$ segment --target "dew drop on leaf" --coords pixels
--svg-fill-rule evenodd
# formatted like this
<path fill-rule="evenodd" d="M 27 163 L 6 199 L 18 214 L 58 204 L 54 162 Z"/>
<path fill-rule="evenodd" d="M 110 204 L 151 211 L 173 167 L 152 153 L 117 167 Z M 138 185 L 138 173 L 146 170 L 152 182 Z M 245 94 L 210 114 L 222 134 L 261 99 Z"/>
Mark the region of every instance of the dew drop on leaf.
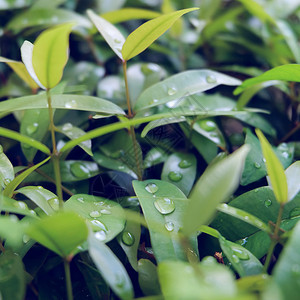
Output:
<path fill-rule="evenodd" d="M 255 162 L 254 165 L 255 168 L 260 169 L 261 168 L 261 164 L 257 162 Z"/>
<path fill-rule="evenodd" d="M 11 182 L 11 179 L 7 178 L 4 179 L 4 184 L 7 185 Z"/>
<path fill-rule="evenodd" d="M 172 199 L 166 198 L 158 198 L 154 203 L 155 208 L 162 214 L 168 214 L 172 213 L 175 209 L 175 204 Z"/>
<path fill-rule="evenodd" d="M 118 44 L 121 43 L 121 40 L 117 39 L 114 39 L 114 42 Z"/>
<path fill-rule="evenodd" d="M 107 209 L 104 209 L 100 210 L 100 213 L 106 215 L 110 215 L 111 213 L 111 211 Z"/>
<path fill-rule="evenodd" d="M 38 129 L 39 124 L 38 123 L 34 123 L 29 125 L 26 127 L 26 133 L 29 135 L 31 135 L 35 133 Z"/>
<path fill-rule="evenodd" d="M 235 257 L 236 255 L 238 259 L 244 260 L 248 260 L 249 258 L 249 256 L 247 252 L 239 248 L 232 247 L 232 249 L 234 253 Z"/>
<path fill-rule="evenodd" d="M 148 183 L 145 187 L 145 190 L 150 193 L 153 194 L 157 192 L 158 190 L 158 186 L 156 184 L 152 183 Z"/>
<path fill-rule="evenodd" d="M 206 78 L 206 82 L 212 84 L 216 83 L 217 81 L 216 77 L 213 75 L 207 75 Z"/>
<path fill-rule="evenodd" d="M 92 211 L 89 213 L 90 217 L 95 218 L 102 216 L 101 215 L 101 213 L 100 212 L 95 210 L 96 211 Z"/>
<path fill-rule="evenodd" d="M 107 231 L 107 228 L 105 224 L 98 220 L 90 220 L 91 225 L 92 223 L 92 228 L 96 230 Z"/>
<path fill-rule="evenodd" d="M 49 205 L 56 211 L 59 210 L 59 199 L 56 197 L 52 197 L 54 198 L 50 198 L 48 201 Z"/>
<path fill-rule="evenodd" d="M 239 263 L 240 261 L 238 257 L 236 257 L 238 256 L 234 254 L 233 253 L 232 258 L 235 263 Z"/>
<path fill-rule="evenodd" d="M 16 207 L 25 210 L 23 209 L 27 209 L 27 207 L 26 203 L 25 203 L 22 201 L 18 201 L 14 203 L 15 208 Z"/>
<path fill-rule="evenodd" d="M 80 203 L 84 203 L 84 201 L 83 197 L 79 197 L 78 199 L 77 197 L 77 201 L 82 202 Z"/>
<path fill-rule="evenodd" d="M 169 96 L 174 95 L 177 91 L 177 89 L 175 88 L 169 88 L 168 91 L 168 95 L 171 95 Z"/>
<path fill-rule="evenodd" d="M 99 240 L 100 241 L 104 241 L 106 238 L 106 232 L 102 230 L 95 233 L 95 238 Z"/>
<path fill-rule="evenodd" d="M 176 182 L 177 182 L 181 180 L 183 176 L 180 172 L 176 171 L 171 171 L 170 173 L 169 171 L 168 177 L 171 181 Z"/>
<path fill-rule="evenodd" d="M 267 207 L 270 207 L 272 205 L 272 201 L 269 199 L 268 199 L 264 201 L 264 205 Z"/>
<path fill-rule="evenodd" d="M 77 108 L 77 104 L 76 100 L 72 100 L 65 103 L 65 108 L 75 108 L 73 109 Z"/>
<path fill-rule="evenodd" d="M 193 164 L 189 161 L 184 159 L 180 161 L 178 165 L 180 168 L 187 168 L 191 166 Z"/>
<path fill-rule="evenodd" d="M 82 163 L 76 162 L 72 164 L 70 168 L 71 172 L 75 177 L 80 178 L 85 178 L 89 176 L 90 174 L 90 173 L 89 169 L 85 167 Z"/>
<path fill-rule="evenodd" d="M 173 222 L 170 221 L 165 223 L 165 228 L 170 232 L 172 232 L 173 231 L 175 227 Z"/>
<path fill-rule="evenodd" d="M 64 131 L 68 131 L 72 129 L 73 127 L 74 126 L 70 123 L 67 123 L 63 125 L 62 130 Z"/>
<path fill-rule="evenodd" d="M 118 274 L 117 274 L 115 278 L 115 280 L 116 286 L 120 288 L 124 286 L 125 282 L 123 276 L 122 276 Z"/>
<path fill-rule="evenodd" d="M 98 201 L 93 203 L 95 204 L 93 205 L 99 206 L 103 206 L 104 205 L 104 201 Z"/>
<path fill-rule="evenodd" d="M 130 246 L 132 246 L 134 244 L 135 240 L 134 236 L 129 232 L 128 231 L 124 231 L 122 235 L 122 241 L 125 245 Z"/>
<path fill-rule="evenodd" d="M 216 125 L 215 122 L 214 122 L 210 120 L 201 120 L 199 123 L 200 127 L 206 131 L 210 132 L 211 131 L 215 130 L 216 129 Z"/>

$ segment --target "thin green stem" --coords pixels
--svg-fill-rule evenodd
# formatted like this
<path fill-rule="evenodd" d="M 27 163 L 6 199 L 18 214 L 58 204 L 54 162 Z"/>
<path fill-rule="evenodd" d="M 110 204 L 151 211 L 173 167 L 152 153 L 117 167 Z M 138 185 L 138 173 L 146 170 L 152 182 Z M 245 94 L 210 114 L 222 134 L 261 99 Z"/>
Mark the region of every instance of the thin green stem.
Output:
<path fill-rule="evenodd" d="M 56 187 L 56 191 L 59 201 L 59 205 L 61 209 L 63 206 L 63 197 L 61 183 L 61 176 L 59 160 L 59 154 L 57 150 L 56 144 L 55 133 L 55 128 L 53 115 L 53 111 L 51 99 L 50 91 L 51 90 L 47 89 L 47 98 L 49 115 L 50 123 L 50 128 L 52 143 L 52 152 L 51 157 L 53 165 L 54 175 Z"/>
<path fill-rule="evenodd" d="M 280 206 L 277 219 L 273 233 L 271 236 L 272 241 L 268 251 L 263 271 L 264 271 L 266 274 L 268 270 L 270 265 L 271 260 L 275 247 L 277 244 L 279 240 L 279 236 L 280 226 L 282 218 L 283 211 L 285 203 L 281 203 Z"/>
<path fill-rule="evenodd" d="M 69 300 L 73 300 L 72 284 L 71 280 L 70 265 L 70 261 L 69 263 L 68 259 L 64 258 L 64 263 L 65 277 L 66 283 L 67 299 Z"/>

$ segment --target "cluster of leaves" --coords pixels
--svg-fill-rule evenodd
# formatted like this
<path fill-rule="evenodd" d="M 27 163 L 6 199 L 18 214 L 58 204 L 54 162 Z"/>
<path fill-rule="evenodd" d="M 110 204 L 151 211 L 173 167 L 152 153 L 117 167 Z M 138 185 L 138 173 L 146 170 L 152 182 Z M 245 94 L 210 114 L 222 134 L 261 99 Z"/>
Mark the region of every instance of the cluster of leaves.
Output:
<path fill-rule="evenodd" d="M 300 223 L 300 173 L 298 131 L 300 127 L 298 110 L 300 73 L 300 52 L 297 38 L 300 1 L 258 0 L 214 1 L 127 1 L 8 0 L 0 2 L 0 78 L 1 82 L 0 95 L 0 190 L 0 299 L 244 299 L 297 299 L 300 279 L 299 247 Z"/>

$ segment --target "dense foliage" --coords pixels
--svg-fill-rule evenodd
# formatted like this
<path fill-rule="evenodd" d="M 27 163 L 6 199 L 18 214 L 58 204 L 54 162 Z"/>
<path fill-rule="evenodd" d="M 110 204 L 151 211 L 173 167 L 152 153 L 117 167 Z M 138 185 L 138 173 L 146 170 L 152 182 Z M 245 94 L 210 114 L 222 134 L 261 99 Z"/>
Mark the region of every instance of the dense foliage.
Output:
<path fill-rule="evenodd" d="M 299 113 L 300 49 L 298 41 L 300 10 L 300 0 L 152 0 L 81 0 L 1 0 L 0 5 L 0 210 L 0 299 L 156 299 L 248 299 L 298 299 L 300 287 L 300 174 Z"/>

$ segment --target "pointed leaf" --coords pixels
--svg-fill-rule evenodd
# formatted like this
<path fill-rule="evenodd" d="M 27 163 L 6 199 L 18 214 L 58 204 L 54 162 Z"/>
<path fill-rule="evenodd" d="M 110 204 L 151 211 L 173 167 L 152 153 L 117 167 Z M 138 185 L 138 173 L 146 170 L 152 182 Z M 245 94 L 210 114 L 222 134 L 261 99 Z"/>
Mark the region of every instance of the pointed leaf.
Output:
<path fill-rule="evenodd" d="M 272 149 L 269 143 L 263 134 L 259 129 L 256 129 L 256 133 L 260 141 L 262 149 L 263 154 L 266 161 L 266 164 L 268 175 L 269 176 L 273 191 L 276 198 L 279 203 L 284 203 L 288 201 L 288 190 L 287 181 L 282 164 L 281 163 Z"/>
<path fill-rule="evenodd" d="M 178 19 L 183 15 L 187 13 L 199 9 L 197 8 L 190 8 L 181 10 L 171 13 L 163 15 L 147 22 L 143 24 L 130 34 L 123 45 L 122 52 L 123 59 L 127 61 L 140 53 L 150 46 L 155 40 L 159 37 L 174 24 L 174 22 Z"/>
<path fill-rule="evenodd" d="M 249 151 L 249 146 L 245 145 L 232 154 L 218 162 L 208 167 L 195 185 L 190 195 L 190 201 L 184 214 L 183 227 L 183 231 L 188 235 L 193 232 L 197 231 L 200 226 L 208 223 L 211 219 L 219 203 L 225 201 L 235 190 L 238 186 L 243 168 L 245 159 Z"/>
<path fill-rule="evenodd" d="M 76 250 L 76 247 L 82 244 L 87 239 L 88 233 L 87 225 L 83 219 L 73 212 L 61 212 L 54 215 L 46 217 L 30 225 L 26 230 L 26 234 L 42 245 L 51 250 L 62 257 L 66 258 L 69 255 Z"/>
<path fill-rule="evenodd" d="M 129 299 L 133 299 L 133 287 L 131 281 L 127 272 L 125 268 L 115 254 L 111 251 L 109 247 L 102 242 L 96 239 L 94 235 L 90 234 L 88 239 L 89 247 L 89 253 L 94 262 L 96 266 L 107 283 L 116 294 L 123 300 Z"/>
<path fill-rule="evenodd" d="M 0 144 L 0 191 L 2 190 L 1 187 L 3 188 L 14 179 L 14 172 L 12 163 L 10 161 L 4 153 L 3 150 L 3 148 Z"/>
<path fill-rule="evenodd" d="M 92 21 L 98 30 L 111 48 L 120 59 L 123 60 L 122 54 L 121 52 L 125 39 L 121 32 L 113 25 L 109 22 L 103 18 L 94 13 L 92 10 L 88 10 L 87 13 L 89 17 Z"/>
<path fill-rule="evenodd" d="M 300 179 L 300 161 L 297 161 L 291 165 L 285 170 L 285 174 L 287 182 L 288 188 L 288 201 L 292 200 L 299 192 L 300 190 L 299 177 Z"/>
<path fill-rule="evenodd" d="M 32 64 L 35 72 L 40 82 L 48 89 L 52 88 L 57 85 L 60 81 L 63 74 L 63 70 L 68 59 L 69 45 L 69 36 L 74 25 L 75 24 L 63 24 L 46 30 L 39 35 L 34 44 L 32 55 Z"/>

